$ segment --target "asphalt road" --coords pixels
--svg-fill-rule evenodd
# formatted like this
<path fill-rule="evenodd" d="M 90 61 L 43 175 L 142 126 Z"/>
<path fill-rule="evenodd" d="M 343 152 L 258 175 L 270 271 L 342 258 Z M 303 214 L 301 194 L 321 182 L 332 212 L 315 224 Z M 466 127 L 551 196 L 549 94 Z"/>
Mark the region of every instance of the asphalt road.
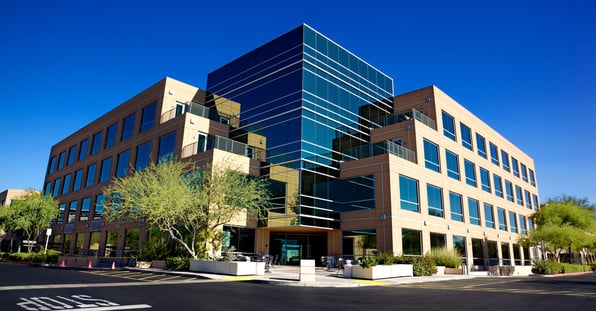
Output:
<path fill-rule="evenodd" d="M 464 280 L 383 286 L 370 286 L 350 288 L 331 288 L 272 285 L 253 281 L 227 281 L 127 271 L 97 270 L 70 270 L 5 263 L 0 262 L 0 310 L 233 310 L 432 310 L 584 310 L 594 310 L 596 306 L 596 274 L 555 278 L 480 278 Z"/>

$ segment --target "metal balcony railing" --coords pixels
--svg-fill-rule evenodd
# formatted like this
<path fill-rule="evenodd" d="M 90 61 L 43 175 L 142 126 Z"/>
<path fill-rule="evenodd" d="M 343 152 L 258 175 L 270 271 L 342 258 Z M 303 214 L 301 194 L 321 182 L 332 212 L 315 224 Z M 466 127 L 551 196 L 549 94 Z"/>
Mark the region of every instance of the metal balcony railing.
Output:
<path fill-rule="evenodd" d="M 390 141 L 384 141 L 377 143 L 364 145 L 344 150 L 342 160 L 347 161 L 359 159 L 378 155 L 388 153 L 395 155 L 399 157 L 407 160 L 411 162 L 416 163 L 416 155 L 414 151 L 408 149 L 401 146 L 394 142 Z"/>
<path fill-rule="evenodd" d="M 214 135 L 207 135 L 207 139 L 198 141 L 194 143 L 184 146 L 182 150 L 182 158 L 188 157 L 194 155 L 213 149 L 217 149 L 244 156 L 255 159 L 264 159 L 265 154 L 265 150 L 223 137 Z"/>

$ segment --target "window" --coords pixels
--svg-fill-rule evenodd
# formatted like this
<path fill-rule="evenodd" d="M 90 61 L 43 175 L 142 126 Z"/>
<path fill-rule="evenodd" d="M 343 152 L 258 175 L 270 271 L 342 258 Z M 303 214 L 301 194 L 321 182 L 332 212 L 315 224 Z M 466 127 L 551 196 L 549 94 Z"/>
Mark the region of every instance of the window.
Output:
<path fill-rule="evenodd" d="M 69 156 L 68 160 L 67 165 L 71 165 L 74 164 L 76 158 L 77 146 L 78 145 L 75 145 L 71 147 L 69 151 Z"/>
<path fill-rule="evenodd" d="M 83 169 L 80 169 L 75 172 L 75 175 L 73 187 L 73 191 L 77 191 L 80 190 L 82 184 L 83 174 Z"/>
<path fill-rule="evenodd" d="M 476 225 L 480 226 L 481 222 L 479 208 L 479 201 L 472 198 L 468 198 L 468 202 L 469 218 L 470 224 Z"/>
<path fill-rule="evenodd" d="M 441 188 L 428 184 L 427 185 L 428 212 L 430 216 L 443 217 L 442 190 Z"/>
<path fill-rule="evenodd" d="M 57 224 L 62 224 L 64 221 L 64 216 L 66 208 L 66 203 L 61 203 L 59 206 L 59 214 L 56 221 Z"/>
<path fill-rule="evenodd" d="M 506 214 L 505 210 L 502 208 L 497 208 L 498 212 L 499 229 L 503 231 L 507 231 L 507 227 Z"/>
<path fill-rule="evenodd" d="M 517 220 L 516 214 L 514 212 L 510 211 L 509 212 L 509 218 L 510 228 L 512 233 L 518 233 Z"/>
<path fill-rule="evenodd" d="M 104 208 L 104 206 L 103 205 L 106 199 L 105 195 L 101 194 L 102 195 L 97 195 L 96 198 L 94 210 L 93 215 L 93 220 L 98 220 L 102 219 Z"/>
<path fill-rule="evenodd" d="M 446 150 L 447 173 L 448 176 L 454 179 L 459 180 L 460 180 L 460 176 L 459 165 L 458 156 L 450 151 Z"/>
<path fill-rule="evenodd" d="M 418 256 L 422 255 L 422 246 L 421 231 L 402 228 L 402 245 L 403 255 L 413 255 Z"/>
<path fill-rule="evenodd" d="M 477 185 L 476 177 L 475 172 L 475 164 L 465 159 L 464 160 L 464 165 L 465 171 L 466 183 L 471 186 L 476 187 Z"/>
<path fill-rule="evenodd" d="M 86 184 L 85 184 L 87 188 L 93 186 L 95 182 L 96 168 L 96 164 L 90 164 L 87 169 L 87 173 Z"/>
<path fill-rule="evenodd" d="M 148 142 L 141 145 L 137 146 L 137 150 L 135 164 L 135 170 L 140 171 L 145 169 L 149 164 L 150 160 L 151 146 L 151 142 Z"/>
<path fill-rule="evenodd" d="M 534 228 L 533 221 L 531 218 L 527 218 L 528 224 L 528 229 L 529 233 L 533 232 Z"/>
<path fill-rule="evenodd" d="M 536 186 L 535 174 L 533 170 L 531 169 L 529 169 L 530 184 L 533 186 Z"/>
<path fill-rule="evenodd" d="M 521 187 L 516 185 L 515 187 L 516 195 L 516 201 L 518 205 L 523 206 L 524 204 L 523 202 L 522 189 Z"/>
<path fill-rule="evenodd" d="M 84 197 L 81 203 L 81 211 L 79 215 L 79 221 L 87 221 L 89 218 L 89 214 L 91 202 L 91 198 L 90 197 L 86 197 L 85 199 Z"/>
<path fill-rule="evenodd" d="M 527 169 L 526 165 L 522 163 L 520 164 L 521 168 L 521 172 L 522 180 L 526 182 L 528 182 Z"/>
<path fill-rule="evenodd" d="M 197 153 L 201 153 L 206 151 L 207 149 L 207 134 L 199 132 L 198 134 L 197 147 Z"/>
<path fill-rule="evenodd" d="M 156 105 L 157 104 L 153 103 L 143 108 L 142 112 L 141 121 L 140 132 L 143 132 L 152 128 L 153 128 L 154 124 L 155 116 Z"/>
<path fill-rule="evenodd" d="M 469 127 L 462 123 L 460 123 L 460 128 L 462 140 L 462 145 L 468 149 L 473 151 L 472 139 L 471 130 Z"/>
<path fill-rule="evenodd" d="M 135 115 L 134 113 L 124 118 L 123 123 L 123 127 L 121 135 L 121 141 L 124 141 L 132 137 L 134 132 L 135 122 Z"/>
<path fill-rule="evenodd" d="M 81 145 L 78 159 L 81 160 L 85 159 L 87 155 L 88 151 L 88 147 L 89 141 L 90 140 L 86 139 L 82 141 L 81 140 Z"/>
<path fill-rule="evenodd" d="M 476 134 L 476 143 L 477 145 L 478 155 L 486 159 L 487 158 L 486 147 L 486 142 L 485 138 L 481 135 L 480 134 Z"/>
<path fill-rule="evenodd" d="M 424 151 L 425 163 L 425 167 L 436 172 L 440 171 L 438 152 L 438 146 L 435 144 L 425 139 L 424 140 Z"/>
<path fill-rule="evenodd" d="M 100 151 L 102 139 L 102 132 L 99 132 L 94 135 L 93 136 L 91 150 L 91 155 L 93 155 Z"/>
<path fill-rule="evenodd" d="M 400 190 L 400 205 L 401 209 L 415 212 L 419 212 L 418 187 L 418 181 L 402 175 L 399 176 Z"/>
<path fill-rule="evenodd" d="M 531 210 L 532 210 L 532 203 L 530 193 L 528 190 L 524 190 L 525 200 L 526 207 Z"/>
<path fill-rule="evenodd" d="M 463 222 L 464 218 L 462 206 L 462 199 L 460 194 L 449 192 L 450 209 L 451 215 L 451 220 Z"/>
<path fill-rule="evenodd" d="M 537 211 L 539 207 L 539 203 L 538 196 L 534 194 L 532 194 L 533 204 L 534 210 L 536 210 Z"/>
<path fill-rule="evenodd" d="M 72 201 L 69 206 L 69 210 L 67 222 L 69 223 L 73 223 L 75 220 L 76 213 L 78 206 L 78 201 Z"/>
<path fill-rule="evenodd" d="M 100 174 L 99 183 L 103 183 L 108 181 L 110 180 L 110 176 L 112 163 L 112 158 L 110 157 L 108 158 L 107 158 L 102 161 Z"/>
<path fill-rule="evenodd" d="M 502 181 L 501 177 L 495 174 L 493 174 L 493 181 L 495 189 L 495 195 L 499 197 L 503 198 L 503 190 Z"/>
<path fill-rule="evenodd" d="M 57 178 L 54 182 L 54 187 L 53 196 L 56 197 L 60 194 L 61 178 Z"/>
<path fill-rule="evenodd" d="M 188 111 L 188 105 L 178 102 L 176 102 L 175 115 L 176 116 L 178 116 Z"/>
<path fill-rule="evenodd" d="M 509 172 L 510 170 L 509 160 L 509 156 L 508 153 L 503 150 L 501 150 L 501 157 L 503 168 L 505 171 Z"/>
<path fill-rule="evenodd" d="M 53 183 L 51 182 L 47 182 L 49 183 L 46 183 L 44 195 L 47 196 L 51 195 L 52 187 Z"/>
<path fill-rule="evenodd" d="M 107 128 L 106 134 L 106 138 L 105 142 L 104 149 L 106 149 L 114 145 L 116 141 L 116 136 L 117 134 L 118 124 L 116 123 Z"/>
<path fill-rule="evenodd" d="M 466 255 L 466 238 L 462 236 L 456 236 L 454 235 L 452 239 L 453 243 L 453 248 L 460 256 L 465 257 Z"/>
<path fill-rule="evenodd" d="M 71 174 L 67 174 L 64 178 L 64 182 L 62 192 L 62 194 L 66 194 L 69 193 L 70 188 L 70 184 L 72 175 Z"/>
<path fill-rule="evenodd" d="M 130 150 L 126 150 L 118 155 L 118 157 L 116 169 L 116 177 L 122 177 L 127 175 L 128 170 L 129 166 L 130 154 Z"/>
<path fill-rule="evenodd" d="M 456 141 L 455 128 L 454 118 L 450 115 L 443 111 L 442 114 L 442 118 L 444 133 L 445 136 L 453 140 L 454 141 Z"/>
<path fill-rule="evenodd" d="M 519 171 L 518 160 L 516 158 L 512 157 L 511 158 L 512 164 L 512 168 L 514 176 L 519 177 Z"/>
<path fill-rule="evenodd" d="M 482 190 L 487 192 L 491 193 L 492 189 L 491 188 L 490 180 L 490 176 L 489 171 L 481 167 L 480 168 L 481 186 Z"/>
<path fill-rule="evenodd" d="M 175 146 L 176 140 L 176 132 L 173 132 L 160 137 L 159 141 L 158 156 L 158 162 L 165 161 L 169 161 L 173 160 Z"/>
<path fill-rule="evenodd" d="M 527 234 L 526 223 L 526 218 L 525 216 L 520 214 L 519 217 L 519 221 L 520 233 L 523 235 Z"/>
<path fill-rule="evenodd" d="M 489 143 L 490 150 L 491 162 L 496 165 L 499 166 L 499 159 L 498 150 L 497 146 L 492 143 Z"/>
<path fill-rule="evenodd" d="M 54 156 L 52 157 L 51 157 L 49 162 L 48 169 L 48 174 L 52 174 L 55 170 L 56 162 L 57 158 Z"/>
<path fill-rule="evenodd" d="M 514 202 L 513 190 L 513 186 L 511 182 L 507 180 L 505 180 L 505 181 L 506 199 L 509 201 Z"/>
<path fill-rule="evenodd" d="M 484 210 L 485 222 L 485 226 L 489 228 L 495 228 L 494 216 L 493 207 L 491 204 L 485 203 L 484 204 Z"/>
<path fill-rule="evenodd" d="M 56 169 L 59 170 L 63 168 L 65 164 L 66 156 L 66 151 L 64 151 L 59 154 L 58 168 Z"/>
<path fill-rule="evenodd" d="M 446 235 L 440 233 L 430 232 L 430 239 L 431 249 L 444 248 L 446 247 Z"/>
<path fill-rule="evenodd" d="M 507 266 L 511 265 L 510 246 L 510 244 L 506 242 L 502 242 L 500 243 L 501 247 L 502 259 L 502 264 L 506 266 Z"/>

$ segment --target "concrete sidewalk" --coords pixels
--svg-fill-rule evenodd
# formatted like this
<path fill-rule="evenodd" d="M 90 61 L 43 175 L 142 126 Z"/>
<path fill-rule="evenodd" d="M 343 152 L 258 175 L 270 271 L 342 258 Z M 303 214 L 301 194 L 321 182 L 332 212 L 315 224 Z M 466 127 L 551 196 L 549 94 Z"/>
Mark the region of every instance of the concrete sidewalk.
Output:
<path fill-rule="evenodd" d="M 169 274 L 175 274 L 191 276 L 198 276 L 209 279 L 227 281 L 250 281 L 285 286 L 331 287 L 348 287 L 371 286 L 380 286 L 443 281 L 449 280 L 466 279 L 475 278 L 475 275 L 449 275 L 435 276 L 413 277 L 403 277 L 374 280 L 366 280 L 347 278 L 343 277 L 343 270 L 332 269 L 328 270 L 322 267 L 316 267 L 315 272 L 315 282 L 301 282 L 299 275 L 299 267 L 295 266 L 273 266 L 262 276 L 236 276 L 204 273 L 198 272 L 185 272 L 156 269 L 126 268 L 127 270 Z"/>

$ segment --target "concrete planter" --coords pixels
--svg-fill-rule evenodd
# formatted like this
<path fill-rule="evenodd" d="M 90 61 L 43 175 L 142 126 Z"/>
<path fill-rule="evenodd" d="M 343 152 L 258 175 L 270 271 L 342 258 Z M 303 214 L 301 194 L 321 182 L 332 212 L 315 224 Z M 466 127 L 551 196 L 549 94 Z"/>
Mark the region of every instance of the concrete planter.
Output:
<path fill-rule="evenodd" d="M 220 274 L 241 276 L 242 275 L 264 275 L 265 262 L 234 262 L 218 261 L 196 260 L 190 260 L 190 271 Z"/>
<path fill-rule="evenodd" d="M 446 267 L 444 266 L 436 266 L 437 272 L 433 275 L 442 276 L 440 275 L 445 275 L 445 273 Z"/>
<path fill-rule="evenodd" d="M 360 266 L 352 266 L 351 273 L 351 278 L 366 279 L 372 280 L 379 279 L 387 278 L 402 277 L 413 276 L 413 265 L 409 264 L 396 264 L 392 265 L 379 265 L 368 268 L 364 268 Z"/>
<path fill-rule="evenodd" d="M 444 274 L 445 273 L 447 275 L 459 275 L 463 274 L 463 272 L 461 268 L 445 268 Z"/>
<path fill-rule="evenodd" d="M 136 266 L 138 268 L 146 269 L 151 267 L 152 262 L 150 261 L 137 261 Z"/>

